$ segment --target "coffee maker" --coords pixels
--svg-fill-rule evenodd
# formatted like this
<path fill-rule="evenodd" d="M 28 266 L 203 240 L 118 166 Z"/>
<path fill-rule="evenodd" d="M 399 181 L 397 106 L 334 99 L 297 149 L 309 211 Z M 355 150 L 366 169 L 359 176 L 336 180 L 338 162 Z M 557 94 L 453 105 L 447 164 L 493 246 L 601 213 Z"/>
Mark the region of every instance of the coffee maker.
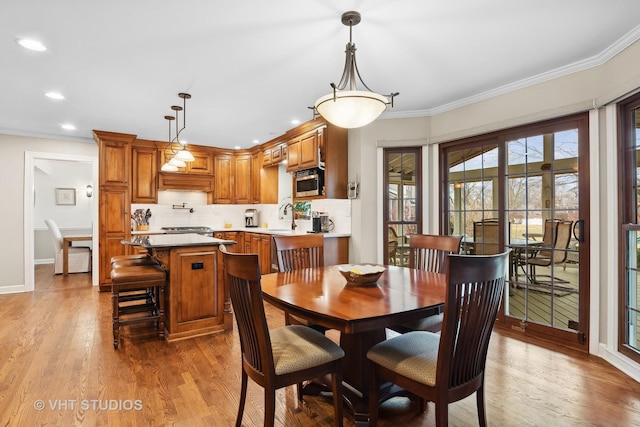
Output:
<path fill-rule="evenodd" d="M 251 227 L 249 228 L 258 227 L 259 221 L 259 214 L 257 209 L 250 208 L 245 210 L 245 227 Z"/>
<path fill-rule="evenodd" d="M 331 221 L 327 213 L 325 212 L 321 212 L 314 211 L 312 214 L 312 233 L 325 233 L 330 231 L 330 227 Z"/>

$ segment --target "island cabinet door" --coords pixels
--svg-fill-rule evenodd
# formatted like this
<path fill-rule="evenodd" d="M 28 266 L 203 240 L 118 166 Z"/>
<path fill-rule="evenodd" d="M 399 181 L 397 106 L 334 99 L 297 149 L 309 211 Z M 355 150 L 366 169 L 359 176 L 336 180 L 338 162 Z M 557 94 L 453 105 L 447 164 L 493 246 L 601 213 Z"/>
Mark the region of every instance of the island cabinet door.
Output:
<path fill-rule="evenodd" d="M 224 283 L 222 273 L 222 260 L 218 246 L 173 248 L 170 254 L 167 314 L 168 340 L 190 336 L 206 334 L 224 330 Z"/>

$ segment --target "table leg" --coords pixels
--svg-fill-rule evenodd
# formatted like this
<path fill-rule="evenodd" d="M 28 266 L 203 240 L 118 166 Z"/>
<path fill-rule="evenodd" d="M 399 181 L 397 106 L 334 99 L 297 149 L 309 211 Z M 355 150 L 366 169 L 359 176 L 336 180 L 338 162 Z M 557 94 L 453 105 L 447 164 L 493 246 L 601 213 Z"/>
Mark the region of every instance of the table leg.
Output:
<path fill-rule="evenodd" d="M 380 329 L 354 334 L 341 333 L 340 345 L 346 353 L 343 362 L 343 382 L 346 384 L 343 390 L 345 398 L 348 402 L 354 414 L 355 422 L 356 426 L 368 426 L 369 420 L 369 403 L 368 399 L 369 383 L 369 362 L 366 356 L 369 349 L 378 343 L 386 339 L 386 333 L 384 329 Z"/>
<path fill-rule="evenodd" d="M 63 249 L 62 247 L 63 253 L 63 276 L 68 276 L 68 259 L 69 245 L 72 243 L 63 239 Z"/>

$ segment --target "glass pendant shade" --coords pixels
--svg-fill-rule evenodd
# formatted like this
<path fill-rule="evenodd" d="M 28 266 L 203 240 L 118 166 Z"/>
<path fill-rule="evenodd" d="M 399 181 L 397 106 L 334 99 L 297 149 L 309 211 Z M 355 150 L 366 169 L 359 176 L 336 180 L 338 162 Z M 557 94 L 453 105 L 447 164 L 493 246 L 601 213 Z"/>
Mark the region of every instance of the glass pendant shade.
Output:
<path fill-rule="evenodd" d="M 195 159 L 193 155 L 185 148 L 181 148 L 177 153 L 174 158 L 181 161 L 186 162 L 193 162 Z"/>
<path fill-rule="evenodd" d="M 178 167 L 170 165 L 169 163 L 162 164 L 161 171 L 168 172 L 176 172 L 178 171 Z"/>
<path fill-rule="evenodd" d="M 378 118 L 386 108 L 388 100 L 385 96 L 369 91 L 335 91 L 335 100 L 333 92 L 318 99 L 315 104 L 315 108 L 319 114 L 328 121 L 336 126 L 343 128 L 358 128 L 366 125 L 372 122 Z"/>
<path fill-rule="evenodd" d="M 180 168 L 186 167 L 186 163 L 185 162 L 174 157 L 168 162 L 167 162 L 170 166 L 174 166 Z"/>

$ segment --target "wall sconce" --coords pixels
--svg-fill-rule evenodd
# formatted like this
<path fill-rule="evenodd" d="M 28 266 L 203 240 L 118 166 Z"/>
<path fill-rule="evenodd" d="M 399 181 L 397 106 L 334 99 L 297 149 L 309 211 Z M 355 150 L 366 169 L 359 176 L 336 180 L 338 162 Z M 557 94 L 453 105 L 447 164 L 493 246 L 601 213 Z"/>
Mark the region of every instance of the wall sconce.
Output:
<path fill-rule="evenodd" d="M 93 189 L 91 184 L 90 184 L 85 187 L 85 193 L 88 198 L 91 198 L 93 194 Z"/>

